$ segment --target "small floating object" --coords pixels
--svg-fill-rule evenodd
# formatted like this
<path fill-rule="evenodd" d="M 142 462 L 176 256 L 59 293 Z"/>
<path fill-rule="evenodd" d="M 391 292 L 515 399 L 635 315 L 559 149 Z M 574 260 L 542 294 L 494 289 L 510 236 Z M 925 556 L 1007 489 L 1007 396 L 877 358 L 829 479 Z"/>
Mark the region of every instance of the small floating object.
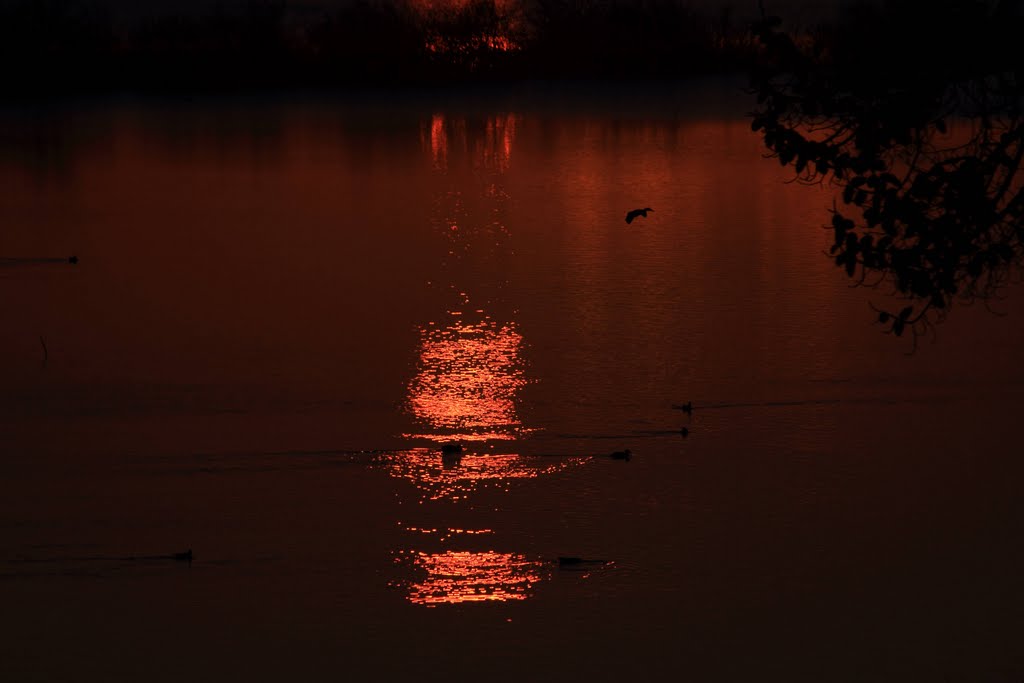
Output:
<path fill-rule="evenodd" d="M 77 256 L 73 255 L 68 258 L 68 263 L 73 265 L 78 264 L 79 260 Z"/>
<path fill-rule="evenodd" d="M 683 438 L 687 437 L 689 433 L 689 429 L 685 426 L 681 428 L 680 432 Z"/>
<path fill-rule="evenodd" d="M 620 460 L 624 460 L 629 461 L 631 458 L 631 450 L 627 449 L 623 451 L 618 451 L 611 453 L 609 457 L 613 459 Z"/>
<path fill-rule="evenodd" d="M 171 558 L 176 561 L 186 561 L 191 563 L 193 559 L 193 553 L 192 548 L 184 552 L 174 553 Z"/>
<path fill-rule="evenodd" d="M 581 568 L 586 566 L 603 565 L 608 564 L 608 561 L 599 559 L 588 559 L 570 556 L 560 556 L 558 559 L 559 568 Z"/>
<path fill-rule="evenodd" d="M 674 405 L 673 408 L 681 410 L 688 415 L 692 415 L 693 408 L 692 403 L 688 401 L 687 403 L 680 405 Z"/>
<path fill-rule="evenodd" d="M 441 450 L 442 454 L 447 455 L 452 455 L 461 454 L 463 450 L 461 445 L 457 443 L 449 443 L 442 445 Z"/>

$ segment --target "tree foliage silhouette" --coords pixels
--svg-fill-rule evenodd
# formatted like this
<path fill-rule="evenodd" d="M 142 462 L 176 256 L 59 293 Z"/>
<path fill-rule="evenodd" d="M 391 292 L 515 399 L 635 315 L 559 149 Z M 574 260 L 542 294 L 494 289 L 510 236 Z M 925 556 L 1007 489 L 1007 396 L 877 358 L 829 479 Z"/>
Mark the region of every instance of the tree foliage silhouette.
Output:
<path fill-rule="evenodd" d="M 781 164 L 793 166 L 800 182 L 832 182 L 841 188 L 842 205 L 832 207 L 833 258 L 858 283 L 889 284 L 907 303 L 899 311 L 878 310 L 878 321 L 897 336 L 911 330 L 915 338 L 945 316 L 954 301 L 988 300 L 1019 273 L 1024 254 L 1024 195 L 1019 170 L 1024 152 L 1024 51 L 1014 48 L 1023 26 L 1018 2 L 983 3 L 971 0 L 943 0 L 924 9 L 910 1 L 854 5 L 837 29 L 802 41 L 780 30 L 780 19 L 765 15 L 753 28 L 763 52 L 751 80 L 758 99 L 751 128 L 762 132 L 765 145 Z"/>

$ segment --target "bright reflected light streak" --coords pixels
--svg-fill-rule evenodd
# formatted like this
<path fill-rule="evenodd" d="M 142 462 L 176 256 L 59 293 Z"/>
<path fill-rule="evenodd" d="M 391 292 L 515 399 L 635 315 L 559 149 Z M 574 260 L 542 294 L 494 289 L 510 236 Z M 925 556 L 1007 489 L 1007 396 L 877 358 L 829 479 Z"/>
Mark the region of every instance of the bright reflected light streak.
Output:
<path fill-rule="evenodd" d="M 481 487 L 508 490 L 513 482 L 555 473 L 588 461 L 586 457 L 561 458 L 525 457 L 515 454 L 477 454 L 467 453 L 459 457 L 446 457 L 434 449 L 413 449 L 383 456 L 382 460 L 392 476 L 410 481 L 429 500 L 447 499 L 456 501 L 464 499 L 471 493 Z"/>
<path fill-rule="evenodd" d="M 437 170 L 443 170 L 447 169 L 448 139 L 445 124 L 444 116 L 441 114 L 434 114 L 431 119 L 430 132 L 430 146 L 432 159 Z"/>
<path fill-rule="evenodd" d="M 437 536 L 442 543 L 453 537 L 460 536 L 471 536 L 491 534 L 495 532 L 491 529 L 471 529 L 449 528 L 445 529 L 410 526 L 406 526 L 405 530 L 412 533 Z M 398 526 L 402 526 L 401 521 Z"/>
<path fill-rule="evenodd" d="M 550 570 L 543 561 L 530 559 L 521 554 L 486 551 L 481 552 L 453 551 L 432 554 L 416 551 L 407 551 L 395 559 L 399 563 L 411 562 L 413 569 L 423 578 L 401 584 L 408 589 L 407 599 L 413 603 L 432 607 L 444 604 L 523 600 L 530 597 L 534 586 L 549 575 Z"/>
<path fill-rule="evenodd" d="M 422 433 L 405 435 L 414 438 L 426 438 L 436 442 L 461 441 L 512 440 L 526 432 L 518 416 L 515 401 L 518 392 L 526 383 L 521 356 L 522 336 L 516 331 L 514 323 L 500 325 L 486 318 L 478 323 L 462 322 L 459 312 L 452 312 L 453 322 L 446 328 L 428 327 L 421 329 L 418 371 L 408 386 L 408 410 L 428 430 Z"/>
<path fill-rule="evenodd" d="M 478 128 L 478 123 L 463 117 L 447 117 L 442 113 L 433 113 L 428 124 L 425 120 L 421 128 L 421 143 L 425 151 L 429 152 L 434 169 L 441 172 L 448 171 L 450 158 L 454 164 L 460 152 L 468 152 L 473 167 L 502 174 L 510 169 L 517 129 L 522 119 L 513 112 L 489 116 L 481 122 L 482 128 Z"/>

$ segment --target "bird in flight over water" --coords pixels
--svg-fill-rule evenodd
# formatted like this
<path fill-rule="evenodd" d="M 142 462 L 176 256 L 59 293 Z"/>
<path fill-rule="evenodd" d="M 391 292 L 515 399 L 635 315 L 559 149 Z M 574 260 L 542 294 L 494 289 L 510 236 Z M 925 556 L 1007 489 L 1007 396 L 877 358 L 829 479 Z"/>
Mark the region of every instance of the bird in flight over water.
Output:
<path fill-rule="evenodd" d="M 629 211 L 626 215 L 625 220 L 627 224 L 631 223 L 636 217 L 641 216 L 646 218 L 648 212 L 653 212 L 653 209 L 649 207 L 641 209 L 636 209 Z"/>

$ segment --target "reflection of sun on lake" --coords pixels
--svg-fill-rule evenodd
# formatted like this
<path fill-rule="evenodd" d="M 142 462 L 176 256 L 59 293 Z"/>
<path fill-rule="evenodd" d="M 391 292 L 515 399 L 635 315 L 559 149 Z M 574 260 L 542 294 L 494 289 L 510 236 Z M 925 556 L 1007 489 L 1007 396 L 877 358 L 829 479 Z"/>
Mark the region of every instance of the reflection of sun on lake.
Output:
<path fill-rule="evenodd" d="M 421 433 L 406 435 L 415 438 L 426 438 L 437 442 L 453 441 L 512 440 L 526 431 L 517 414 L 515 402 L 517 394 L 526 383 L 520 354 L 522 339 L 513 322 L 501 325 L 487 318 L 477 323 L 462 322 L 456 315 L 453 322 L 444 328 L 430 326 L 421 330 L 418 370 L 408 387 L 408 409 L 425 430 Z"/>
<path fill-rule="evenodd" d="M 523 480 L 554 473 L 583 462 L 587 459 L 576 457 L 570 458 L 526 457 L 515 454 L 477 454 L 467 453 L 460 456 L 444 456 L 436 449 L 412 449 L 383 456 L 383 461 L 391 475 L 411 482 L 423 493 L 424 497 L 433 500 L 441 499 L 460 500 L 481 486 L 507 489 L 513 480 Z"/>
<path fill-rule="evenodd" d="M 436 171 L 445 172 L 449 169 L 450 154 L 461 152 L 468 155 L 473 168 L 501 175 L 510 169 L 514 144 L 521 117 L 513 112 L 489 116 L 480 120 L 459 116 L 454 117 L 439 113 L 433 113 L 428 124 L 424 121 L 420 130 L 421 146 L 425 152 L 429 152 L 433 167 Z"/>
<path fill-rule="evenodd" d="M 416 551 L 407 551 L 396 558 L 397 563 L 409 563 L 422 578 L 401 584 L 408 589 L 407 599 L 412 603 L 430 606 L 474 602 L 523 600 L 529 598 L 534 585 L 546 578 L 545 563 L 516 553 L 453 551 L 432 554 Z"/>
<path fill-rule="evenodd" d="M 465 450 L 460 454 L 442 455 L 438 448 L 416 448 L 388 455 L 384 459 L 391 475 L 411 481 L 429 499 L 460 500 L 481 486 L 507 489 L 512 481 L 532 478 L 558 471 L 579 462 L 579 458 L 524 457 L 515 453 L 495 453 L 493 441 L 507 444 L 533 431 L 523 425 L 515 406 L 519 392 L 527 382 L 521 352 L 523 341 L 514 323 L 500 324 L 485 316 L 478 322 L 470 322 L 458 311 L 451 313 L 451 321 L 445 328 L 433 324 L 421 329 L 416 375 L 408 383 L 406 408 L 417 424 L 418 430 L 403 436 L 437 443 L 460 442 Z"/>

